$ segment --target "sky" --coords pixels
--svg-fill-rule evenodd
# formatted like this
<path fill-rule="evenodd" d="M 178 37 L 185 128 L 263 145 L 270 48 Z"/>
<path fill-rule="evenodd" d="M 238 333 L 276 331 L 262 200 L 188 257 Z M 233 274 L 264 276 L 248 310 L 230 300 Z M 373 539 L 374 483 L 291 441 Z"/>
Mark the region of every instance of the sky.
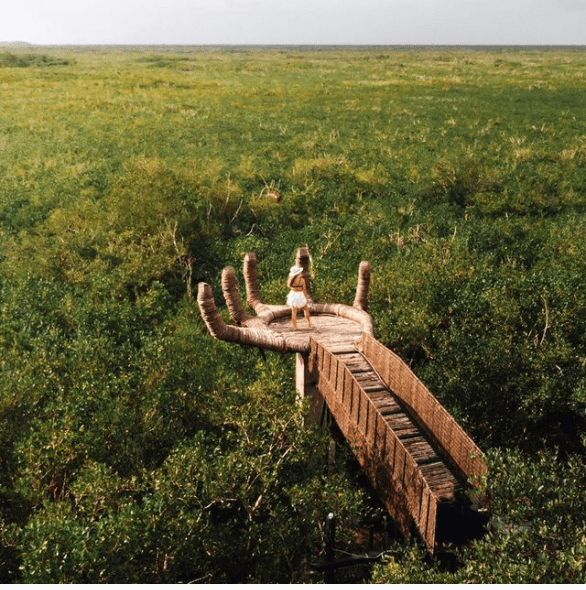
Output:
<path fill-rule="evenodd" d="M 586 0 L 1 0 L 3 5 L 0 9 L 0 42 L 21 41 L 43 45 L 86 44 L 180 44 L 329 45 L 399 45 L 408 44 L 443 45 L 586 45 Z"/>

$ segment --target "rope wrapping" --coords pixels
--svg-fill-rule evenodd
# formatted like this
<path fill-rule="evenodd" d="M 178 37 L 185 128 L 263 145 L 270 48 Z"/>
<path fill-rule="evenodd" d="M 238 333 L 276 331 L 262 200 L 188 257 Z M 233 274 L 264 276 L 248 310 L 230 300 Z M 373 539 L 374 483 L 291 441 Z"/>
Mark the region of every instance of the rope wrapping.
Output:
<path fill-rule="evenodd" d="M 231 317 L 235 324 L 239 326 L 251 318 L 244 310 L 238 295 L 235 272 L 231 267 L 227 267 L 223 270 L 222 277 L 222 289 Z"/>
<path fill-rule="evenodd" d="M 371 267 L 369 262 L 364 261 L 360 263 L 358 281 L 355 298 L 353 306 L 367 313 L 368 307 L 367 300 L 370 281 Z"/>

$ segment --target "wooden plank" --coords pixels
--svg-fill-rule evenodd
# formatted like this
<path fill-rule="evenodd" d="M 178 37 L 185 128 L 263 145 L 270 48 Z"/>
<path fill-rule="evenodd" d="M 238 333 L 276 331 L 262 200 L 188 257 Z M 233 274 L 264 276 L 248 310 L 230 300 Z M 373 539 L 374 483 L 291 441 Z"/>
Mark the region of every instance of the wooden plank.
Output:
<path fill-rule="evenodd" d="M 385 397 L 389 395 L 387 389 L 379 384 L 363 387 L 368 396 L 374 403 L 378 395 L 383 394 Z"/>
<path fill-rule="evenodd" d="M 432 490 L 438 489 L 444 485 L 448 485 L 458 487 L 460 486 L 459 482 L 451 476 L 451 473 L 447 471 L 442 472 L 438 472 L 440 471 L 431 474 L 426 472 L 425 477 L 426 481 Z"/>
<path fill-rule="evenodd" d="M 399 406 L 393 398 L 389 397 L 384 399 L 379 399 L 374 402 L 379 412 L 384 415 L 388 415 L 398 413 L 402 413 L 403 409 Z"/>
<path fill-rule="evenodd" d="M 419 432 L 417 428 L 409 418 L 407 415 L 400 413 L 392 414 L 386 417 L 387 423 L 389 426 L 398 437 L 414 435 Z"/>
<path fill-rule="evenodd" d="M 378 377 L 371 371 L 366 371 L 362 372 L 353 370 L 352 371 L 358 381 L 365 387 L 373 386 L 375 385 L 381 388 L 385 387 Z"/>
<path fill-rule="evenodd" d="M 435 542 L 436 521 L 437 517 L 437 504 L 434 497 L 430 495 L 430 501 L 428 507 L 427 523 L 425 540 L 429 548 L 433 549 Z"/>
<path fill-rule="evenodd" d="M 427 440 L 421 436 L 417 436 L 409 439 L 403 440 L 403 443 L 406 449 L 411 455 L 416 462 L 416 463 L 421 464 L 421 462 L 429 462 L 432 458 L 438 461 L 438 456 Z"/>
<path fill-rule="evenodd" d="M 356 354 L 357 352 L 356 347 L 352 344 L 342 341 L 343 342 L 333 343 L 327 347 L 331 352 L 337 356 L 341 355 L 352 354 Z"/>
<path fill-rule="evenodd" d="M 358 363 L 367 367 L 372 371 L 372 367 L 362 353 L 354 349 L 353 351 L 346 353 L 337 353 L 337 356 L 347 364 Z"/>
<path fill-rule="evenodd" d="M 457 500 L 456 492 L 459 488 L 451 484 L 446 484 L 442 486 L 430 487 L 432 494 L 435 499 L 437 504 L 446 503 L 451 503 Z"/>
<path fill-rule="evenodd" d="M 426 478 L 426 482 L 430 490 L 437 502 L 453 502 L 456 498 L 456 491 L 461 488 L 455 483 L 451 481 L 431 481 Z"/>
<path fill-rule="evenodd" d="M 458 481 L 444 463 L 440 462 L 439 463 L 429 464 L 424 464 L 419 467 L 425 478 L 431 486 L 437 483 L 442 483 L 448 481 L 458 484 Z"/>
<path fill-rule="evenodd" d="M 365 363 L 357 361 L 344 361 L 353 374 L 358 375 L 365 373 L 370 374 L 372 373 L 372 369 Z"/>
<path fill-rule="evenodd" d="M 342 405 L 342 400 L 340 395 L 339 382 L 343 374 L 343 367 L 336 358 L 335 356 L 331 355 L 330 358 L 331 362 L 330 369 L 330 378 L 329 383 L 333 390 L 332 403 L 332 407 L 331 409 L 332 413 L 338 414 L 340 410 L 340 406 Z"/>
<path fill-rule="evenodd" d="M 392 398 L 386 389 L 379 391 L 367 391 L 367 395 L 373 404 L 378 407 L 378 404 L 384 404 L 385 401 Z"/>
<path fill-rule="evenodd" d="M 431 489 L 434 493 L 439 490 L 447 486 L 451 489 L 460 488 L 458 481 L 450 477 L 448 473 L 440 474 L 438 473 L 431 476 L 427 475 L 425 477 L 426 481 Z"/>

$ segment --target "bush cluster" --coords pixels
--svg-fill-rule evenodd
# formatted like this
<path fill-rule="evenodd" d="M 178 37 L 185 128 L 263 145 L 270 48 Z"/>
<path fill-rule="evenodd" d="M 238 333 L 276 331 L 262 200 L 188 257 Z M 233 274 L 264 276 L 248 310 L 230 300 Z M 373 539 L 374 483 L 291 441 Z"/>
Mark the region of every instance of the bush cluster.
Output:
<path fill-rule="evenodd" d="M 34 66 L 40 67 L 47 66 L 63 66 L 70 65 L 71 61 L 66 59 L 56 57 L 42 54 L 34 54 L 29 53 L 25 54 L 14 54 L 3 50 L 0 54 L 0 67 L 9 67 L 24 68 Z"/>

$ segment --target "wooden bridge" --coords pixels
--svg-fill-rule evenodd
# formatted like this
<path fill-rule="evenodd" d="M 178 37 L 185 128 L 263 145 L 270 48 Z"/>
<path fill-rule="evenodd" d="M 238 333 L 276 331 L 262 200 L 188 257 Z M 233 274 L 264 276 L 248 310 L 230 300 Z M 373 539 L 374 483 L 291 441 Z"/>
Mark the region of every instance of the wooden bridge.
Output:
<path fill-rule="evenodd" d="M 353 305 L 316 303 L 309 288 L 309 306 L 311 313 L 311 329 L 298 319 L 300 329 L 293 330 L 290 306 L 264 304 L 259 294 L 255 254 L 248 254 L 243 262 L 248 304 L 257 314 L 251 317 L 243 309 L 237 294 L 235 274 L 232 268 L 223 269 L 222 289 L 235 326 L 225 324 L 217 311 L 209 284 L 199 283 L 198 302 L 204 319 L 211 334 L 219 339 L 281 352 L 297 352 L 297 388 L 304 395 L 319 395 L 326 402 L 332 417 L 353 448 L 359 462 L 388 511 L 404 534 L 408 534 L 414 523 L 430 551 L 434 551 L 441 530 L 448 526 L 440 522 L 461 517 L 469 501 L 468 491 L 479 486 L 486 469 L 480 450 L 401 359 L 374 338 L 372 317 L 367 313 L 367 295 L 370 277 L 370 265 L 364 262 L 360 265 L 357 292 Z M 309 278 L 309 257 L 306 247 L 298 251 L 296 262 Z"/>

